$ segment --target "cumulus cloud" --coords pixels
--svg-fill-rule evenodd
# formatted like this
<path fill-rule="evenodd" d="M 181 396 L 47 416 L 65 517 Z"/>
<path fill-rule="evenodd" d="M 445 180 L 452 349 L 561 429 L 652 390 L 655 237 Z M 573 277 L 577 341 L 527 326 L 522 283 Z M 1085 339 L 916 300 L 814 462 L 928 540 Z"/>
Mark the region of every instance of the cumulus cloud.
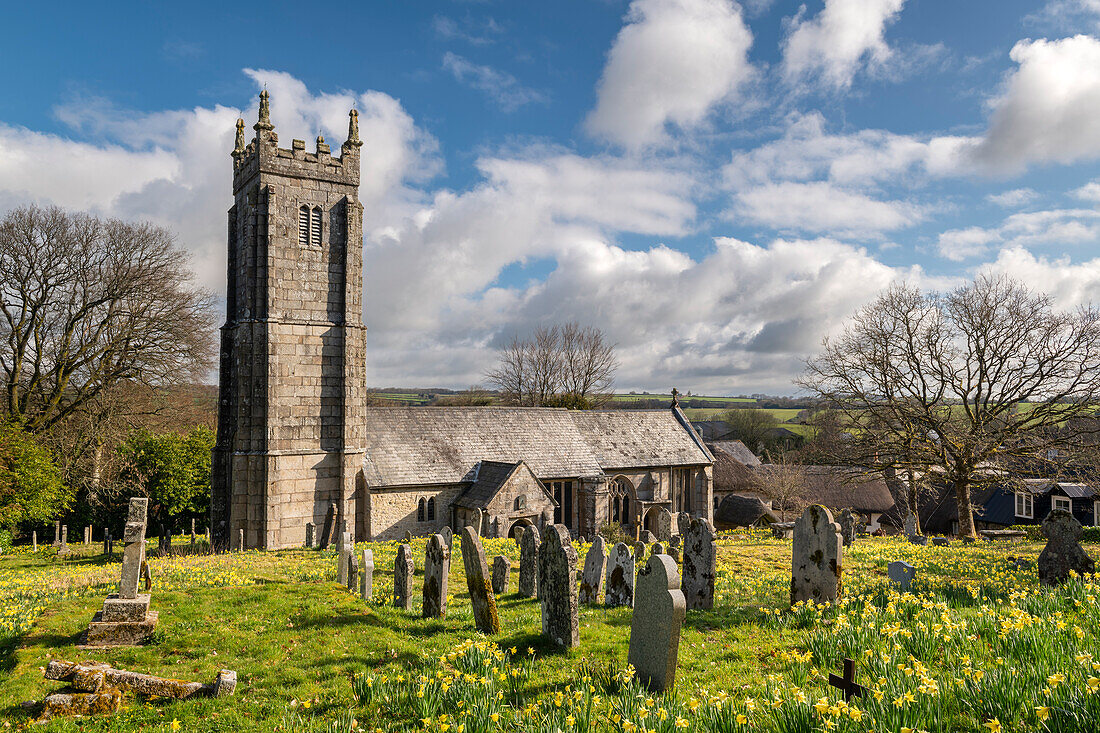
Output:
<path fill-rule="evenodd" d="M 818 233 L 827 232 L 840 236 L 863 237 L 912 226 L 923 218 L 920 208 L 907 202 L 877 200 L 861 193 L 848 190 L 823 181 L 806 183 L 788 182 L 767 184 L 742 191 L 736 195 L 733 216 L 741 216 L 754 223 L 766 225 L 777 229 Z"/>
<path fill-rule="evenodd" d="M 999 226 L 987 228 L 976 226 L 946 231 L 939 236 L 937 248 L 940 255 L 952 261 L 962 261 L 987 254 L 992 245 L 1005 248 L 1040 247 L 1050 245 L 1060 247 L 1087 243 L 1100 242 L 1100 211 L 1085 209 L 1055 209 L 1011 214 Z"/>
<path fill-rule="evenodd" d="M 942 257 L 955 262 L 959 262 L 986 254 L 991 243 L 1000 241 L 1000 234 L 996 231 L 975 226 L 962 229 L 947 230 L 939 235 L 937 245 L 937 250 Z"/>
<path fill-rule="evenodd" d="M 526 87 L 512 75 L 489 66 L 476 64 L 461 56 L 448 52 L 443 57 L 443 68 L 450 72 L 457 81 L 484 93 L 506 112 L 511 112 L 528 104 L 546 104 L 549 100 L 545 93 Z"/>
<path fill-rule="evenodd" d="M 1074 263 L 1068 256 L 1053 258 L 1036 255 L 1022 246 L 1004 248 L 993 263 L 982 268 L 993 272 L 1006 274 L 1025 283 L 1034 290 L 1049 294 L 1060 308 L 1071 309 L 1087 303 L 1100 304 L 1100 257 Z"/>
<path fill-rule="evenodd" d="M 1006 191 L 999 194 L 990 194 L 986 196 L 986 200 L 992 203 L 1005 208 L 1018 208 L 1027 204 L 1038 198 L 1039 194 L 1031 188 L 1019 188 Z"/>
<path fill-rule="evenodd" d="M 1100 203 L 1100 180 L 1090 182 L 1072 192 L 1075 197 L 1083 200 L 1096 202 Z"/>
<path fill-rule="evenodd" d="M 782 73 L 785 79 L 791 83 L 809 79 L 818 79 L 835 89 L 847 89 L 858 72 L 864 68 L 882 69 L 890 60 L 893 52 L 885 40 L 885 29 L 900 13 L 905 0 L 826 0 L 823 10 L 813 18 L 804 18 L 805 6 L 789 24 L 789 32 L 783 43 Z"/>
<path fill-rule="evenodd" d="M 596 136 L 633 150 L 667 141 L 667 125 L 688 128 L 701 124 L 715 106 L 733 99 L 754 74 L 747 57 L 753 38 L 743 19 L 740 7 L 729 0 L 634 0 L 629 7 L 624 25 L 613 44 L 598 87 L 598 103 L 586 120 L 587 131 Z"/>

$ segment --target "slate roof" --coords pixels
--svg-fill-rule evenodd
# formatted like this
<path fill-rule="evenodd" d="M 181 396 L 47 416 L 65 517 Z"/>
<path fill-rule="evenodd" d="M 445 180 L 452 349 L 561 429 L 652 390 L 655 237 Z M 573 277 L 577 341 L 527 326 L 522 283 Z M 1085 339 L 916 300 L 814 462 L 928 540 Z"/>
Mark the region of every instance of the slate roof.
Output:
<path fill-rule="evenodd" d="M 709 464 L 712 458 L 681 423 L 677 410 L 634 410 L 578 411 L 550 408 L 440 406 L 436 407 L 369 407 L 365 409 L 366 436 L 365 479 L 370 486 L 398 486 L 465 483 L 473 478 L 470 473 L 480 460 L 514 464 L 524 460 L 539 480 L 603 475 L 604 469 Z"/>
<path fill-rule="evenodd" d="M 730 440 L 728 441 L 715 441 L 708 444 L 714 455 L 715 449 L 727 453 L 743 465 L 750 466 L 761 465 L 761 461 L 741 440 Z"/>

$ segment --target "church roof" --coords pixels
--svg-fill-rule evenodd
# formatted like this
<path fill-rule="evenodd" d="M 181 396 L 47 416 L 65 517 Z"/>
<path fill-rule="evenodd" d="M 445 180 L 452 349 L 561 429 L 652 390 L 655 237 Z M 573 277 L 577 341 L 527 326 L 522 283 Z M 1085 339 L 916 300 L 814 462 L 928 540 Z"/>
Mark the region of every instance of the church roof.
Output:
<path fill-rule="evenodd" d="M 366 407 L 366 438 L 365 479 L 371 486 L 398 486 L 465 483 L 475 479 L 471 472 L 481 460 L 515 464 L 523 460 L 540 480 L 603 475 L 604 469 L 707 464 L 712 461 L 671 410 L 574 411 L 553 408 L 449 407 Z"/>

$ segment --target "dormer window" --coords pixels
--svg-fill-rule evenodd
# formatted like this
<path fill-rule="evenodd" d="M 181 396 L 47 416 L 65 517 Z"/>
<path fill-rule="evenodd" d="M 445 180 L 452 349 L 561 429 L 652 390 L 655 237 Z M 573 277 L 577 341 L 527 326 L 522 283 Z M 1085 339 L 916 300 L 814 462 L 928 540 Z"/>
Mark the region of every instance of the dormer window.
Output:
<path fill-rule="evenodd" d="M 321 207 L 315 207 L 311 208 L 304 204 L 299 207 L 299 245 L 303 247 L 310 246 L 320 246 L 322 229 L 321 226 Z"/>

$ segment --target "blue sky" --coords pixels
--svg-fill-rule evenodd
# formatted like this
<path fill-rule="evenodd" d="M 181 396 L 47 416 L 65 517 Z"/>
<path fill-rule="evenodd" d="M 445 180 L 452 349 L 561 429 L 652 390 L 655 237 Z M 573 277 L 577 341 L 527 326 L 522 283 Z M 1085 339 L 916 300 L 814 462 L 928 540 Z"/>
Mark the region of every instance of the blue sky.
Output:
<path fill-rule="evenodd" d="M 802 359 L 880 289 L 899 279 L 934 289 L 950 288 L 983 270 L 1003 271 L 1049 293 L 1065 308 L 1100 297 L 1100 0 L 930 2 L 926 0 L 820 0 L 803 4 L 776 0 L 589 0 L 585 2 L 467 2 L 268 4 L 259 9 L 198 2 L 186 4 L 57 4 L 47 25 L 33 4 L 9 7 L 0 36 L 0 60 L 10 72 L 0 103 L 0 209 L 34 201 L 163 224 L 193 253 L 197 281 L 222 293 L 233 123 L 240 114 L 252 125 L 257 91 L 266 83 L 281 141 L 324 134 L 335 147 L 344 139 L 347 109 L 356 104 L 363 120 L 366 295 L 370 384 L 466 386 L 480 382 L 497 344 L 541 324 L 574 319 L 603 328 L 620 348 L 619 388 L 719 393 L 790 393 Z"/>

